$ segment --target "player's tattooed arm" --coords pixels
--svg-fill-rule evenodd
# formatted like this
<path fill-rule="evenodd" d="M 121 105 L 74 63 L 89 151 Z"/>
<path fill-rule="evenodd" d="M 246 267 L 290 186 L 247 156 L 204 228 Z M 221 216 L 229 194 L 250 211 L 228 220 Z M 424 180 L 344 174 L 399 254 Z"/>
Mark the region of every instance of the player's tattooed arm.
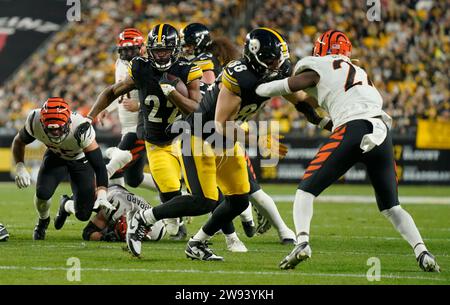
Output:
<path fill-rule="evenodd" d="M 93 119 L 103 110 L 111 104 L 115 100 L 119 97 L 137 88 L 134 81 L 130 76 L 124 80 L 115 84 L 109 86 L 102 91 L 97 98 L 97 99 L 93 106 L 92 106 L 88 115 L 88 118 Z"/>

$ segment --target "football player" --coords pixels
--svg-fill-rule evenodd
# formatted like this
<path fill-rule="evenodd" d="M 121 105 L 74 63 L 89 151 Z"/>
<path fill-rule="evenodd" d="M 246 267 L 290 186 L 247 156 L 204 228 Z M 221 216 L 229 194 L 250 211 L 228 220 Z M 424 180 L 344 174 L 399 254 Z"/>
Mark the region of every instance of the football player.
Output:
<path fill-rule="evenodd" d="M 208 84 L 212 84 L 222 71 L 222 67 L 232 60 L 239 58 L 239 53 L 230 41 L 225 37 L 220 37 L 212 40 L 208 27 L 200 23 L 190 23 L 180 31 L 181 41 L 184 53 L 193 56 L 192 61 L 200 67 L 203 72 L 202 83 Z M 264 234 L 270 227 L 272 223 L 277 230 L 280 239 L 283 244 L 292 244 L 295 239 L 295 235 L 293 231 L 288 228 L 281 217 L 273 199 L 263 190 L 257 181 L 249 156 L 246 153 L 246 158 L 248 169 L 248 176 L 250 180 L 250 190 L 249 194 L 251 202 L 255 205 L 258 216 L 258 227 L 255 227 L 251 208 L 251 204 L 240 216 L 243 228 L 245 233 L 248 237 L 252 237 L 256 233 Z M 201 86 L 202 94 L 206 92 L 205 86 Z"/>
<path fill-rule="evenodd" d="M 73 199 L 63 196 L 54 224 L 57 230 L 61 229 L 68 215 L 73 213 L 81 222 L 89 219 L 93 209 L 103 206 L 113 208 L 107 200 L 108 176 L 100 149 L 95 139 L 95 131 L 91 126 L 84 128 L 85 117 L 71 111 L 69 104 L 61 97 L 47 98 L 41 109 L 35 109 L 30 112 L 23 127 L 14 138 L 12 145 L 13 158 L 16 164 L 16 183 L 19 188 L 25 188 L 31 185 L 31 178 L 24 164 L 25 146 L 37 139 L 48 147 L 38 174 L 34 199 L 34 203 L 39 216 L 38 222 L 34 230 L 33 240 L 45 240 L 46 230 L 50 221 L 49 210 L 52 196 L 60 182 L 69 174 L 70 181 L 73 194 Z"/>
<path fill-rule="evenodd" d="M 150 166 L 150 171 L 163 203 L 176 196 L 181 194 L 181 170 L 179 160 L 178 144 L 173 142 L 176 135 L 166 134 L 166 128 L 183 114 L 188 114 L 196 108 L 201 97 L 200 89 L 201 69 L 197 66 L 180 57 L 181 48 L 179 35 L 176 29 L 168 23 L 157 24 L 149 33 L 147 41 L 147 50 L 148 58 L 136 57 L 130 61 L 127 78 L 103 90 L 92 107 L 88 116 L 92 119 L 119 97 L 137 88 L 139 94 L 140 108 L 143 114 L 144 136 L 147 155 Z M 164 73 L 176 76 L 184 82 L 188 90 L 189 97 L 180 96 L 186 102 L 186 107 L 181 108 L 177 107 L 166 97 L 167 93 L 162 89 L 159 83 Z M 168 233 L 173 236 L 178 233 L 173 231 Z M 178 223 L 174 226 L 178 230 Z"/>
<path fill-rule="evenodd" d="M 145 199 L 130 192 L 125 188 L 119 185 L 111 185 L 108 189 L 107 199 L 116 210 L 112 210 L 104 207 L 100 209 L 98 213 L 92 218 L 84 229 L 82 235 L 83 239 L 89 241 L 125 241 L 125 236 L 127 227 L 126 218 L 127 213 L 132 213 L 137 210 L 144 210 L 152 207 Z M 156 241 L 160 240 L 165 235 L 165 227 L 163 222 L 159 220 L 146 235 L 149 240 Z"/>
<path fill-rule="evenodd" d="M 320 106 L 328 112 L 331 118 L 324 118 L 320 125 L 332 123 L 333 132 L 321 148 L 306 170 L 300 183 L 295 198 L 293 212 L 297 236 L 297 244 L 291 253 L 280 262 L 280 269 L 292 269 L 300 262 L 311 257 L 311 248 L 309 242 L 310 224 L 313 213 L 313 200 L 324 190 L 339 178 L 357 162 L 361 162 L 366 165 L 369 178 L 375 191 L 377 204 L 381 213 L 388 218 L 395 228 L 411 246 L 421 269 L 425 271 L 439 271 L 439 267 L 433 255 L 428 251 L 410 214 L 401 207 L 399 203 L 396 172 L 390 128 L 392 120 L 382 109 L 383 99 L 364 70 L 350 61 L 352 45 L 346 34 L 337 30 L 329 30 L 322 34 L 315 43 L 312 55 L 304 58 L 297 63 L 294 69 L 294 76 L 264 84 L 258 87 L 257 93 L 263 96 L 272 96 L 283 95 L 303 90 L 312 97 L 309 101 L 314 106 Z"/>
<path fill-rule="evenodd" d="M 204 214 L 214 209 L 219 197 L 218 187 L 228 199 L 216 208 L 207 222 L 188 243 L 185 252 L 187 256 L 193 259 L 212 261 L 223 260 L 223 257 L 216 255 L 208 246 L 207 241 L 226 223 L 230 222 L 247 208 L 249 201 L 248 195 L 250 188 L 244 150 L 236 140 L 236 136 L 227 135 L 224 126 L 226 121 L 237 121 L 239 124 L 255 114 L 270 98 L 258 96 L 255 92 L 258 83 L 268 77 L 278 76 L 281 72 L 280 68 L 289 56 L 286 42 L 277 31 L 267 28 L 259 28 L 250 32 L 247 37 L 244 52 L 244 58 L 228 63 L 221 77 L 217 79 L 218 84 L 208 91 L 195 112 L 185 119 L 194 131 L 187 131 L 191 138 L 182 142 L 182 156 L 180 160 L 184 171 L 186 184 L 191 194 L 190 196 L 178 196 L 163 205 L 144 211 L 138 211 L 131 218 L 127 233 L 127 244 L 133 255 L 140 255 L 142 238 L 147 227 L 166 217 L 173 217 L 182 209 L 184 215 L 199 216 L 202 209 Z M 175 104 L 182 108 L 187 106 L 175 88 L 175 84 L 162 83 Z M 217 147 L 213 148 L 214 143 L 208 142 L 216 132 L 225 140 L 224 154 L 216 154 Z M 276 137 L 271 137 L 273 155 L 284 156 L 287 152 L 287 148 L 279 143 Z M 194 126 L 208 123 L 215 122 L 215 131 L 198 133 Z M 235 132 L 241 127 L 236 125 Z M 196 121 L 201 117 L 201 122 Z"/>
<path fill-rule="evenodd" d="M 99 119 L 103 118 L 111 112 L 117 109 L 121 126 L 121 130 L 122 136 L 121 141 L 116 148 L 109 148 L 106 155 L 111 159 L 107 165 L 108 175 L 113 183 L 124 185 L 123 179 L 126 184 L 134 188 L 141 187 L 156 190 L 156 187 L 150 174 L 144 172 L 144 168 L 146 161 L 145 143 L 142 137 L 142 131 L 137 132 L 139 112 L 139 99 L 137 90 L 133 90 L 115 100 L 112 104 L 99 114 Z M 118 45 L 119 58 L 115 62 L 115 77 L 116 83 L 126 79 L 128 72 L 128 67 L 131 60 L 136 57 L 145 55 L 145 48 L 144 39 L 140 31 L 134 28 L 126 28 L 119 34 Z"/>

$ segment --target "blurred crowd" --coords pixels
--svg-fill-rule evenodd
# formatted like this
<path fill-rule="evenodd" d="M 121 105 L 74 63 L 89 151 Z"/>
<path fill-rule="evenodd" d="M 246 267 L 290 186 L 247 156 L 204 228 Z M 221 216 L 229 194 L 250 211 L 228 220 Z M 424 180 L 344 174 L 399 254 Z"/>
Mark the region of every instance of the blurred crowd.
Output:
<path fill-rule="evenodd" d="M 275 28 L 287 36 L 290 46 L 291 56 L 294 62 L 298 59 L 311 54 L 314 42 L 320 33 L 332 28 L 344 31 L 349 37 L 353 45 L 352 59 L 358 59 L 357 63 L 365 69 L 384 99 L 385 110 L 394 118 L 394 132 L 403 135 L 415 135 L 418 118 L 450 121 L 450 83 L 449 79 L 450 57 L 450 2 L 435 0 L 380 1 L 380 21 L 368 21 L 366 1 L 310 0 L 295 1 L 289 0 L 266 0 L 255 13 L 249 29 L 263 25 Z M 282 120 L 281 128 L 287 131 L 291 128 L 300 128 L 310 134 L 317 130 L 298 119 L 298 115 L 288 103 L 275 99 L 272 104 L 275 111 L 265 112 L 266 117 L 274 116 Z"/>
<path fill-rule="evenodd" d="M 353 58 L 359 60 L 358 64 L 365 68 L 384 98 L 386 111 L 395 119 L 394 132 L 408 136 L 415 133 L 417 118 L 427 118 L 439 120 L 450 120 L 449 83 L 448 79 L 450 46 L 450 5 L 448 1 L 428 0 L 389 1 L 381 0 L 381 21 L 368 21 L 366 1 L 318 0 L 264 0 L 259 2 L 255 10 L 250 12 L 251 18 L 235 30 L 235 42 L 242 47 L 246 33 L 254 27 L 263 26 L 273 27 L 283 33 L 288 39 L 293 62 L 310 54 L 318 34 L 332 27 L 346 32 L 353 43 Z M 21 127 L 29 110 L 40 106 L 48 96 L 62 96 L 68 99 L 80 113 L 85 114 L 96 97 L 105 86 L 114 82 L 114 64 L 117 57 L 115 48 L 117 36 L 123 28 L 133 26 L 145 33 L 154 25 L 160 22 L 168 22 L 179 28 L 188 23 L 196 21 L 207 24 L 215 34 L 230 35 L 229 31 L 243 15 L 249 1 L 241 0 L 191 0 L 185 1 L 131 0 L 90 0 L 83 3 L 81 22 L 69 22 L 63 30 L 54 35 L 45 48 L 40 49 L 0 90 L 0 107 L 8 110 L 0 112 L 0 134 Z M 260 116 L 261 119 L 275 118 L 280 120 L 282 131 L 314 135 L 318 130 L 310 125 L 283 100 L 275 98 Z M 120 128 L 116 115 L 97 128 L 118 133 Z"/>

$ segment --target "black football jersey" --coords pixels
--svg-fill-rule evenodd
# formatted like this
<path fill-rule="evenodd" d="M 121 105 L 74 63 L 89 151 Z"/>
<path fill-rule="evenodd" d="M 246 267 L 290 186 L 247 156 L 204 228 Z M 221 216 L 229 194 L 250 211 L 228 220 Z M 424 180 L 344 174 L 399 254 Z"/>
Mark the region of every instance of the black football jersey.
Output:
<path fill-rule="evenodd" d="M 129 75 L 133 78 L 139 93 L 141 118 L 143 118 L 144 136 L 145 140 L 154 144 L 165 144 L 171 141 L 175 136 L 165 132 L 168 125 L 172 123 L 177 119 L 181 117 L 181 113 L 175 105 L 174 105 L 166 98 L 161 89 L 159 83 L 163 73 L 152 66 L 150 61 L 146 58 L 140 57 L 136 57 L 130 62 L 129 71 Z M 202 78 L 202 70 L 196 65 L 181 57 L 166 73 L 179 77 L 187 85 L 193 80 Z"/>
<path fill-rule="evenodd" d="M 222 66 L 217 58 L 210 53 L 202 53 L 193 59 L 192 62 L 194 63 L 201 68 L 203 72 L 208 71 L 213 71 L 216 77 L 220 74 L 222 70 Z"/>
<path fill-rule="evenodd" d="M 213 121 L 215 117 L 215 113 L 218 95 L 220 91 L 219 86 L 220 83 L 228 89 L 241 97 L 241 105 L 235 120 L 238 121 L 245 121 L 252 117 L 270 98 L 258 96 L 255 91 L 257 86 L 262 82 L 249 66 L 244 59 L 231 61 L 224 69 L 216 80 L 215 84 L 209 85 L 202 85 L 201 89 L 204 93 L 203 98 L 197 110 L 186 118 L 193 129 L 194 121 L 201 117 L 203 125 L 208 121 Z M 206 138 L 210 136 L 213 132 L 204 132 L 202 137 Z"/>

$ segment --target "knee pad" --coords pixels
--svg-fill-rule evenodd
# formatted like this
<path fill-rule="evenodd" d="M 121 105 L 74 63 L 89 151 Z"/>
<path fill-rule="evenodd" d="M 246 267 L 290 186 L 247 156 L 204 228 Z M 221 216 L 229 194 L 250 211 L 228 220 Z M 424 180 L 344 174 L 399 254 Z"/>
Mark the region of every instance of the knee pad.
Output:
<path fill-rule="evenodd" d="M 92 212 L 91 210 L 85 211 L 87 210 L 76 210 L 75 213 L 76 218 L 81 221 L 85 221 L 89 220 L 90 217 Z"/>
<path fill-rule="evenodd" d="M 44 186 L 40 185 L 36 187 L 36 197 L 39 199 L 44 200 L 48 200 L 52 197 L 53 193 L 51 190 Z"/>
<path fill-rule="evenodd" d="M 181 190 L 177 191 L 171 192 L 168 192 L 164 193 L 160 192 L 160 199 L 162 203 L 166 202 L 175 197 L 181 195 Z"/>

